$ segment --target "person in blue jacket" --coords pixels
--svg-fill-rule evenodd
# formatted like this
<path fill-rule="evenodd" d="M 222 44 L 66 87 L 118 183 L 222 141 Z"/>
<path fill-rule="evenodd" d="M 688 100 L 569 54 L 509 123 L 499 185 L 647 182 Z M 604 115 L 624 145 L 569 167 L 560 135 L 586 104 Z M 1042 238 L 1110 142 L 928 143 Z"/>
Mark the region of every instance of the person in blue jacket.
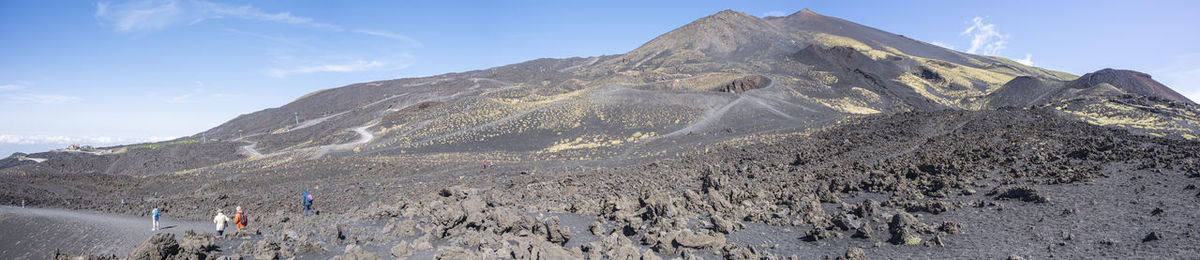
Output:
<path fill-rule="evenodd" d="M 312 195 L 305 190 L 303 191 L 302 192 L 302 203 L 304 210 L 304 215 L 308 217 L 311 213 L 311 207 L 313 200 L 313 199 Z"/>
<path fill-rule="evenodd" d="M 153 231 L 154 231 L 158 230 L 159 224 L 160 212 L 158 208 L 154 208 L 152 212 L 153 225 L 152 230 Z"/>

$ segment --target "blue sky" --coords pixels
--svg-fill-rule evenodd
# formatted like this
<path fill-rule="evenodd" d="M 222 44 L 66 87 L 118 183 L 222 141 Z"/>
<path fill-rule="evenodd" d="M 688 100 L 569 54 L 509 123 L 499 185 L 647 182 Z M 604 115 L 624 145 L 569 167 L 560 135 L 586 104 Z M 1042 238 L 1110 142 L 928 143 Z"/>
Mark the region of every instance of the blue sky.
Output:
<path fill-rule="evenodd" d="M 0 137 L 0 153 L 44 151 L 71 143 L 106 145 L 169 139 L 202 131 L 244 113 L 280 106 L 312 91 L 360 82 L 481 69 L 539 58 L 583 57 L 627 52 L 658 35 L 720 10 L 731 9 L 758 16 L 791 14 L 803 8 L 960 50 L 1030 61 L 1037 66 L 1080 74 L 1108 67 L 1140 70 L 1195 100 L 1200 100 L 1200 8 L 1196 1 L 956 1 L 944 2 L 922 1 L 514 1 L 480 2 L 452 1 L 388 1 L 350 6 L 336 1 L 240 1 L 157 0 L 151 1 L 0 1 Z"/>

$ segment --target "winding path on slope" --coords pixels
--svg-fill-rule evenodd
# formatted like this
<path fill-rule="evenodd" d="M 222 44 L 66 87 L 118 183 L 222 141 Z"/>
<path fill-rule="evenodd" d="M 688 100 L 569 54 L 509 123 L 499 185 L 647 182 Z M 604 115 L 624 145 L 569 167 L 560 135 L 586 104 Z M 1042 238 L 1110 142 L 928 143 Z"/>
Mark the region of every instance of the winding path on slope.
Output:
<path fill-rule="evenodd" d="M 379 123 L 374 123 L 349 129 L 360 135 L 359 139 L 349 143 L 320 146 L 300 150 L 302 151 L 312 149 L 316 149 L 320 151 L 308 159 L 317 159 L 331 151 L 340 150 L 349 150 L 354 148 L 355 146 L 367 143 L 374 139 L 375 135 L 369 131 L 367 129 L 378 124 Z"/>
<path fill-rule="evenodd" d="M 127 256 L 137 244 L 157 233 L 173 233 L 180 239 L 186 230 L 193 230 L 199 233 L 215 233 L 215 225 L 207 222 L 187 221 L 180 221 L 164 215 L 160 220 L 160 231 L 150 231 L 152 223 L 149 217 L 58 209 L 26 208 L 0 206 L 0 226 L 4 226 L 0 239 L 0 259 L 48 259 L 56 248 L 65 253 L 71 254 L 86 253 L 98 255 L 116 255 L 121 258 Z"/>

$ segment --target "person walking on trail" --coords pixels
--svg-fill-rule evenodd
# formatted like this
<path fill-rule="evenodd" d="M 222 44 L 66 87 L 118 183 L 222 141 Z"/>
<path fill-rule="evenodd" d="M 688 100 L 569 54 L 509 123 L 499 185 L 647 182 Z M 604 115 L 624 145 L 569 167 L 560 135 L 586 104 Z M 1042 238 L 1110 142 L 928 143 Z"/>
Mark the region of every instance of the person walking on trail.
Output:
<path fill-rule="evenodd" d="M 226 216 L 221 210 L 216 211 L 218 212 L 216 216 L 214 217 L 213 221 L 216 225 L 216 231 L 218 236 L 222 236 L 225 228 L 228 222 L 232 220 Z"/>
<path fill-rule="evenodd" d="M 152 231 L 157 231 L 159 226 L 160 212 L 158 208 L 154 208 L 152 212 L 152 216 L 153 224 Z"/>
<path fill-rule="evenodd" d="M 235 227 L 239 230 L 246 226 L 248 223 L 248 218 L 245 213 L 240 206 L 237 206 L 236 208 L 235 217 L 234 216 L 233 220 L 235 223 Z"/>
<path fill-rule="evenodd" d="M 311 213 L 311 208 L 313 200 L 313 197 L 311 193 L 309 193 L 305 190 L 303 191 L 302 192 L 302 203 L 304 210 L 304 215 L 308 217 Z"/>

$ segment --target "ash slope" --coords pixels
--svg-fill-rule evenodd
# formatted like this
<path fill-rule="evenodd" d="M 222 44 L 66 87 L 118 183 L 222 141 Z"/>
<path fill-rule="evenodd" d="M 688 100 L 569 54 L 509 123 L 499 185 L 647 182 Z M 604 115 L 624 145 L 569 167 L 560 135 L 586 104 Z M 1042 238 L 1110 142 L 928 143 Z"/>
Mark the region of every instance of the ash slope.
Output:
<path fill-rule="evenodd" d="M 412 154 L 442 154 L 473 153 L 494 160 L 547 160 L 600 163 L 635 163 L 674 156 L 711 143 L 765 133 L 799 131 L 822 126 L 841 118 L 871 114 L 948 109 L 980 110 L 1011 106 L 1048 105 L 1084 122 L 1132 129 L 1140 133 L 1194 139 L 1199 122 L 1195 104 L 1145 75 L 1130 71 L 1103 70 L 1078 78 L 1069 74 L 1022 65 L 1003 58 L 961 53 L 804 9 L 790 16 L 760 18 L 728 10 L 697 20 L 662 35 L 625 54 L 584 58 L 542 59 L 489 69 L 424 77 L 362 83 L 310 93 L 284 106 L 246 114 L 184 140 L 198 140 L 202 134 L 218 144 L 201 147 L 169 148 L 173 151 L 199 149 L 205 160 L 183 163 L 170 153 L 142 153 L 122 159 L 103 158 L 57 164 L 67 172 L 96 172 L 142 175 L 188 172 L 219 164 L 250 164 L 259 159 L 282 161 L 357 156 L 384 158 Z M 127 149 L 115 147 L 117 157 Z"/>
<path fill-rule="evenodd" d="M 799 256 L 809 258 L 840 255 L 857 246 L 869 257 L 1002 257 L 1013 255 L 1037 258 L 1094 256 L 1168 258 L 1194 254 L 1197 213 L 1188 209 L 1199 201 L 1200 143 L 1141 135 L 1064 118 L 1053 108 L 1005 109 L 990 111 L 950 111 L 911 112 L 849 119 L 810 133 L 763 135 L 707 146 L 706 150 L 652 163 L 620 167 L 547 167 L 530 162 L 483 171 L 471 166 L 442 172 L 431 170 L 469 162 L 471 158 L 419 156 L 382 161 L 359 157 L 300 161 L 274 167 L 241 169 L 242 174 L 228 175 L 229 169 L 145 179 L 119 175 L 35 174 L 5 177 L 6 196 L 56 198 L 34 202 L 41 205 L 138 214 L 157 204 L 171 217 L 207 217 L 211 210 L 239 205 L 253 210 L 256 232 L 217 240 L 217 244 L 278 244 L 266 253 L 309 256 L 314 246 L 332 254 L 360 254 L 360 250 L 342 250 L 352 243 L 369 254 L 485 258 L 546 254 L 559 257 L 615 257 L 644 255 L 744 258 Z M 293 194 L 275 192 L 316 186 L 318 217 L 300 217 Z M 163 195 L 121 207 L 111 201 L 152 191 Z M 81 183 L 96 183 L 92 194 L 73 196 L 58 191 L 79 189 Z M 216 255 L 264 253 L 238 247 L 211 253 Z M 1143 241 L 1152 232 L 1157 239 Z"/>

